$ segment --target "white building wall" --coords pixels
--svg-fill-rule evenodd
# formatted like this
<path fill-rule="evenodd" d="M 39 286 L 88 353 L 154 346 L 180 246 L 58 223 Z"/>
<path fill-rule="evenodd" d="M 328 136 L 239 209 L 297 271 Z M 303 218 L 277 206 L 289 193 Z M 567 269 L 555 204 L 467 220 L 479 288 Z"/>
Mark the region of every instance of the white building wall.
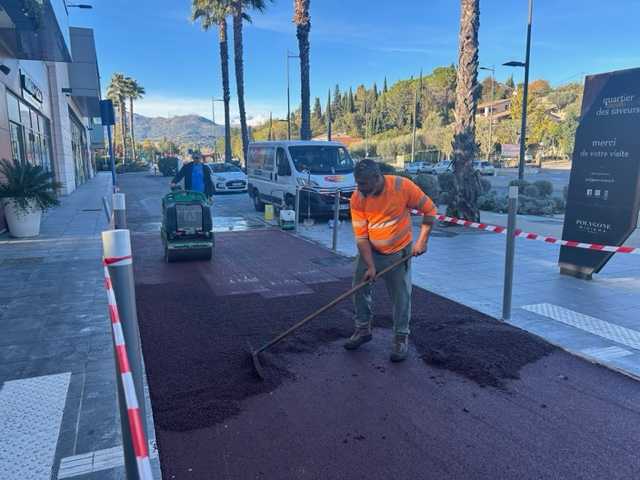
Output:
<path fill-rule="evenodd" d="M 47 62 L 47 67 L 49 82 L 52 119 L 52 151 L 55 175 L 57 180 L 63 184 L 62 194 L 68 194 L 76 190 L 75 171 L 71 139 L 71 121 L 69 116 L 67 96 L 62 92 L 62 88 L 68 88 L 69 82 L 67 65 L 63 63 Z"/>

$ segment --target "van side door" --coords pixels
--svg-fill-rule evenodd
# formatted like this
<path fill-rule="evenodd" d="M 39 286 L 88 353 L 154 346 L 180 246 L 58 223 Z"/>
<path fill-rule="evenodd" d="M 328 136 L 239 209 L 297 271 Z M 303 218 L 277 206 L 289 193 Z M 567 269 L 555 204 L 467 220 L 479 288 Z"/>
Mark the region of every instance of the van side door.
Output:
<path fill-rule="evenodd" d="M 284 147 L 278 147 L 276 151 L 276 177 L 279 187 L 276 195 L 283 204 L 286 200 L 288 196 L 295 196 L 295 179 L 293 176 L 290 162 Z"/>

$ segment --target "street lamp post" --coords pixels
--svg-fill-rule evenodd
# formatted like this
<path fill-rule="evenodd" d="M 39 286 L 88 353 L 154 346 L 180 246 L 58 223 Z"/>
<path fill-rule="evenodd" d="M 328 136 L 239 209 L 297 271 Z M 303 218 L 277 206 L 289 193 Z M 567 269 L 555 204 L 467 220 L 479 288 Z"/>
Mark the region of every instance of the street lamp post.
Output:
<path fill-rule="evenodd" d="M 490 115 L 489 136 L 489 144 L 487 152 L 487 161 L 491 160 L 490 159 L 490 155 L 493 149 L 492 133 L 493 117 L 493 110 L 495 99 L 495 64 L 490 67 L 478 67 L 482 70 L 492 71 L 491 82 L 492 80 L 491 91 Z"/>
<path fill-rule="evenodd" d="M 523 93 L 522 112 L 520 136 L 520 154 L 518 170 L 518 176 L 519 180 L 522 180 L 524 176 L 524 166 L 526 146 L 527 105 L 528 95 L 529 72 L 530 62 L 531 33 L 533 5 L 533 0 L 529 0 L 528 9 L 528 22 L 527 31 L 526 54 L 525 62 L 513 61 L 507 62 L 503 64 L 504 66 L 519 67 L 524 67 L 524 84 Z"/>
<path fill-rule="evenodd" d="M 288 140 L 291 140 L 291 128 L 290 107 L 290 86 L 289 63 L 289 58 L 300 58 L 299 55 L 294 55 L 290 54 L 289 50 L 287 50 L 286 61 L 286 66 L 287 88 L 287 118 L 288 136 Z"/>
<path fill-rule="evenodd" d="M 216 133 L 215 112 L 215 103 L 216 101 L 220 102 L 224 102 L 224 100 L 220 98 L 218 98 L 212 97 L 212 118 L 213 126 L 212 124 L 213 138 L 213 148 L 214 162 L 216 159 L 216 146 L 217 140 Z"/>

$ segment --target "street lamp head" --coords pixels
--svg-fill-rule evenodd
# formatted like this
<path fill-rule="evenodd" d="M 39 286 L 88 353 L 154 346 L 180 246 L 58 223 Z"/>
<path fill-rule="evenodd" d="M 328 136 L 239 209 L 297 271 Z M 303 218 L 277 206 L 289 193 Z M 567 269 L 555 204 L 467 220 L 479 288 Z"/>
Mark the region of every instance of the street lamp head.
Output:
<path fill-rule="evenodd" d="M 1 65 L 0 66 L 0 73 L 1 71 L 4 75 L 8 75 L 11 71 L 11 68 L 3 64 Z"/>
<path fill-rule="evenodd" d="M 495 68 L 493 67 L 486 67 L 480 66 L 479 68 L 480 70 L 493 71 L 491 72 L 495 71 Z"/>
<path fill-rule="evenodd" d="M 510 61 L 502 64 L 504 65 L 502 66 L 517 67 L 525 67 L 526 65 L 526 63 L 525 62 L 515 61 Z"/>
<path fill-rule="evenodd" d="M 69 8 L 89 9 L 92 9 L 93 7 L 92 5 L 84 4 L 67 4 L 66 6 Z"/>

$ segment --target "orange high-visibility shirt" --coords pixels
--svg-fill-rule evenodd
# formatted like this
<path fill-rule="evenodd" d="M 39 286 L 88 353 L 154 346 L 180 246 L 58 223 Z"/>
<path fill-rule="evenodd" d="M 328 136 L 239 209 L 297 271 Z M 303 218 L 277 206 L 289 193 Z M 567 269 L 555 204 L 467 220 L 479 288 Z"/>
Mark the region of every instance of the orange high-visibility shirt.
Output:
<path fill-rule="evenodd" d="M 404 177 L 385 175 L 384 190 L 377 196 L 370 195 L 366 197 L 356 190 L 351 198 L 350 204 L 353 229 L 356 239 L 368 239 L 376 251 L 383 254 L 390 254 L 400 251 L 412 241 L 412 224 L 410 214 L 410 209 L 416 209 L 426 216 L 435 217 L 437 213 L 437 208 L 433 201 L 412 181 Z"/>

